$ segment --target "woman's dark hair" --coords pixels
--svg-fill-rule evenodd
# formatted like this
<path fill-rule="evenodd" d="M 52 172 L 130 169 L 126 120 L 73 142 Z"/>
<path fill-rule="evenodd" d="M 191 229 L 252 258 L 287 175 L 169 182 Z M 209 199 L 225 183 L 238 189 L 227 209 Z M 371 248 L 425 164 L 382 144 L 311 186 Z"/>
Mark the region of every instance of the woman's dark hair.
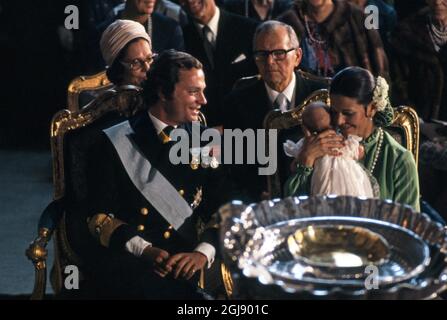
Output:
<path fill-rule="evenodd" d="M 339 95 L 349 97 L 357 100 L 357 102 L 365 106 L 372 102 L 375 85 L 375 80 L 370 71 L 360 67 L 347 67 L 336 74 L 333 78 L 330 87 L 330 95 Z"/>
<path fill-rule="evenodd" d="M 128 48 L 132 43 L 136 42 L 141 39 L 147 40 L 143 38 L 135 38 L 127 43 L 119 53 L 115 59 L 112 64 L 106 71 L 107 78 L 114 84 L 117 85 L 121 85 L 123 81 L 125 72 L 127 72 L 126 68 L 121 62 L 124 58 L 126 54 Z"/>
<path fill-rule="evenodd" d="M 203 68 L 201 63 L 195 58 L 188 53 L 177 51 L 173 49 L 165 51 L 156 57 L 147 74 L 147 79 L 143 85 L 146 104 L 149 107 L 155 104 L 159 99 L 159 91 L 168 99 L 171 99 L 177 82 L 179 81 L 179 70 L 201 69 Z"/>
<path fill-rule="evenodd" d="M 359 67 L 348 67 L 338 72 L 333 78 L 329 89 L 330 95 L 339 95 L 351 98 L 356 99 L 358 103 L 363 105 L 366 108 L 373 100 L 374 90 L 377 82 L 371 72 L 366 69 Z M 385 127 L 389 126 L 392 122 L 394 117 L 394 110 L 389 102 L 384 109 L 376 112 L 374 116 L 374 123 L 376 126 Z"/>

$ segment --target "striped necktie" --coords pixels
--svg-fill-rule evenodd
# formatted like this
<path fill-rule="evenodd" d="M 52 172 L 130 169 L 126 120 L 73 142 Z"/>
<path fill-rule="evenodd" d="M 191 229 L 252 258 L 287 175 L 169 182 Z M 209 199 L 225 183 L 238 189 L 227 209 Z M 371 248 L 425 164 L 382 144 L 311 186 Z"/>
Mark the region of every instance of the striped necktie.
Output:
<path fill-rule="evenodd" d="M 167 126 L 162 130 L 160 131 L 159 136 L 160 139 L 163 144 L 165 144 L 171 141 L 170 134 L 174 128 L 173 126 Z"/>

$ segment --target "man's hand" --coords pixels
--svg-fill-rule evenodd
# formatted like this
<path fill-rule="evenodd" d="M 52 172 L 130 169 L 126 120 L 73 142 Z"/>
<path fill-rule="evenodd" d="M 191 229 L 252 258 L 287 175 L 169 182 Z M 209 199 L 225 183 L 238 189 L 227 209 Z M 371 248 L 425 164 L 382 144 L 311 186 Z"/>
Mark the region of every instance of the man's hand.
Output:
<path fill-rule="evenodd" d="M 168 259 L 166 264 L 166 268 L 170 269 L 174 269 L 174 278 L 176 279 L 180 276 L 189 280 L 195 273 L 197 271 L 205 267 L 207 262 L 207 258 L 204 254 L 197 252 L 192 252 L 190 253 L 181 253 L 174 255 Z"/>
<path fill-rule="evenodd" d="M 166 251 L 156 247 L 148 246 L 147 246 L 144 250 L 142 254 L 142 258 L 147 260 L 153 264 L 154 268 L 154 272 L 161 277 L 165 277 L 166 275 L 172 271 L 172 268 L 167 268 L 166 263 L 169 258 L 169 253 Z"/>

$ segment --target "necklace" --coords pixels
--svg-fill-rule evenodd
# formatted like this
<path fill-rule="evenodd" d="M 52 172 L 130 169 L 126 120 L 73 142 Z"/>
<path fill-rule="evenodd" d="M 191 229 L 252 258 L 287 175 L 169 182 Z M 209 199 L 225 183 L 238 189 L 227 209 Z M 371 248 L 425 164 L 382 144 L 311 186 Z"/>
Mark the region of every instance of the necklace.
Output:
<path fill-rule="evenodd" d="M 379 131 L 378 144 L 374 157 L 373 163 L 372 164 L 370 170 L 371 175 L 372 175 L 377 163 L 381 150 L 383 142 L 383 136 L 384 134 L 382 129 L 380 128 L 377 130 Z"/>
<path fill-rule="evenodd" d="M 432 41 L 435 46 L 436 51 L 439 51 L 440 47 L 447 43 L 447 29 L 446 27 L 442 28 L 442 27 L 438 28 L 430 17 L 430 19 L 428 25 L 429 34 Z"/>
<path fill-rule="evenodd" d="M 326 40 L 322 40 L 316 39 L 311 31 L 311 29 L 309 25 L 309 20 L 307 16 L 308 15 L 304 15 L 305 25 L 306 31 L 311 41 L 320 45 L 324 45 L 326 44 Z M 318 25 L 317 23 L 316 25 Z M 315 28 L 316 30 L 316 27 Z"/>

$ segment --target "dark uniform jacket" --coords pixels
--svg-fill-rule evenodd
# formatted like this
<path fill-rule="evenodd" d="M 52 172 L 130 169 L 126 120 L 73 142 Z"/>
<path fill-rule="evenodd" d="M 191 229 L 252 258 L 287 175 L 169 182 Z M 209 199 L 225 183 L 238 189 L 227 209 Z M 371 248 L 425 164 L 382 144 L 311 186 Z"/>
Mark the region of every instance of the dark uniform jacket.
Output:
<path fill-rule="evenodd" d="M 263 123 L 266 116 L 273 108 L 267 93 L 263 80 L 257 80 L 251 84 L 237 89 L 227 96 L 225 100 L 225 104 L 227 108 L 224 113 L 223 122 L 224 129 L 231 129 L 240 128 L 241 130 L 250 129 L 264 129 Z M 247 192 L 246 195 L 250 201 L 259 201 L 261 193 L 267 190 L 267 177 L 258 175 L 258 169 L 259 165 L 233 165 L 231 175 L 239 187 Z M 299 73 L 295 72 L 296 77 L 295 98 L 295 107 L 300 104 L 313 92 L 326 86 L 326 84 L 303 78 Z M 278 169 L 283 176 L 287 175 L 288 162 L 282 150 L 282 143 L 287 139 L 297 140 L 301 132 L 299 127 L 295 127 L 278 132 L 277 152 L 278 156 Z"/>
<path fill-rule="evenodd" d="M 171 184 L 185 200 L 189 204 L 193 203 L 194 197 L 201 187 L 203 193 L 202 200 L 192 214 L 177 231 L 171 226 L 137 188 L 129 177 L 114 146 L 108 137 L 104 134 L 103 143 L 97 149 L 89 170 L 89 186 L 90 194 L 86 206 L 88 216 L 93 217 L 99 213 L 113 214 L 113 219 L 125 222 L 112 232 L 108 248 L 95 244 L 86 259 L 93 265 L 90 271 L 102 285 L 102 289 L 108 288 L 112 298 L 116 297 L 113 292 L 119 291 L 118 297 L 130 297 L 169 298 L 182 297 L 198 298 L 184 288 L 177 288 L 178 281 L 168 277 L 164 279 L 157 277 L 151 270 L 151 266 L 125 251 L 126 242 L 137 235 L 152 243 L 153 246 L 166 250 L 172 255 L 176 253 L 193 251 L 199 242 L 206 242 L 213 245 L 217 249 L 217 229 L 208 228 L 199 239 L 197 235 L 197 224 L 199 216 L 206 224 L 222 202 L 214 196 L 218 190 L 223 195 L 218 185 L 224 180 L 220 177 L 222 166 L 217 169 L 199 167 L 195 170 L 188 164 L 173 165 L 169 160 L 169 151 L 174 141 L 163 144 L 157 134 L 147 112 L 143 112 L 128 121 L 133 133 L 128 136 L 133 148 L 139 149 L 144 156 Z M 141 170 L 142 181 L 151 179 L 151 173 Z M 185 124 L 178 127 L 185 129 L 191 137 L 191 124 Z M 161 190 L 159 197 L 164 196 Z M 172 292 L 180 292 L 178 296 Z"/>

